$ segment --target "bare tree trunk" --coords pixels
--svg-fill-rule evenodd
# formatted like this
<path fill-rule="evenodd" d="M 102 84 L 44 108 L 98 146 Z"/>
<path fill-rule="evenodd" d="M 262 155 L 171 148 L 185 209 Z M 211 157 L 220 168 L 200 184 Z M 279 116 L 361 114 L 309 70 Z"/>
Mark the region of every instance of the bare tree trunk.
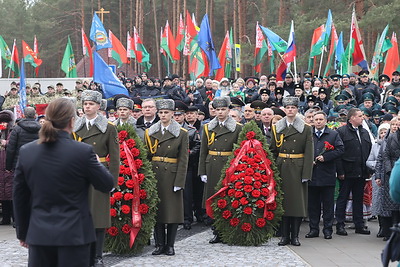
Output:
<path fill-rule="evenodd" d="M 263 0 L 262 4 L 262 8 L 261 23 L 264 27 L 265 26 L 267 25 L 267 20 L 266 20 L 268 8 L 267 9 L 268 4 L 267 6 L 267 0 Z"/>
<path fill-rule="evenodd" d="M 210 1 L 209 6 L 210 10 L 209 8 L 209 12 L 210 24 L 211 32 L 214 32 L 215 27 L 214 10 L 214 1 L 212 0 L 208 0 Z"/>
<path fill-rule="evenodd" d="M 230 10 L 229 5 L 230 0 L 229 2 L 229 0 L 225 0 L 224 7 L 224 17 L 223 15 L 224 21 L 224 31 L 225 33 L 228 29 L 229 31 L 228 18 L 228 11 Z"/>
<path fill-rule="evenodd" d="M 159 31 L 157 21 L 156 3 L 154 2 L 157 0 L 152 0 L 153 10 L 155 36 L 156 50 L 155 54 L 157 55 L 157 77 L 161 78 L 161 73 L 160 54 L 160 49 L 159 44 L 160 46 L 159 39 L 160 41 L 158 34 Z"/>
<path fill-rule="evenodd" d="M 81 0 L 81 26 L 84 30 L 85 28 L 85 15 L 84 10 L 85 12 L 84 7 L 84 0 Z"/>
<path fill-rule="evenodd" d="M 195 11 L 195 16 L 197 20 L 199 16 L 200 3 L 200 0 L 196 0 Z"/>
<path fill-rule="evenodd" d="M 130 24 L 129 31 L 132 31 L 133 29 L 133 8 L 134 10 L 133 5 L 133 0 L 130 0 Z"/>
<path fill-rule="evenodd" d="M 279 12 L 278 25 L 281 26 L 282 26 L 284 22 L 284 18 L 285 6 L 284 0 L 280 0 Z"/>
<path fill-rule="evenodd" d="M 119 38 L 122 42 L 122 0 L 119 0 Z"/>

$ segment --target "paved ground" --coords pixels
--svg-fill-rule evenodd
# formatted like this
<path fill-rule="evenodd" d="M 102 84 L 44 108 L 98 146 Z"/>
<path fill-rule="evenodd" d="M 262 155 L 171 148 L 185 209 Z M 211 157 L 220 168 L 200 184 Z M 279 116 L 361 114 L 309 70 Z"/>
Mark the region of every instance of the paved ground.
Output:
<path fill-rule="evenodd" d="M 373 234 L 367 236 L 354 234 L 354 230 L 347 229 L 349 236 L 345 237 L 334 235 L 332 240 L 326 240 L 322 237 L 305 240 L 304 236 L 308 231 L 307 223 L 303 223 L 301 230 L 301 247 L 290 246 L 284 247 L 277 246 L 278 239 L 275 238 L 268 243 L 258 247 L 241 247 L 218 244 L 211 245 L 207 242 L 212 236 L 208 228 L 196 224 L 191 231 L 180 229 L 175 247 L 176 255 L 172 257 L 164 256 L 152 256 L 153 245 L 146 247 L 142 253 L 135 257 L 119 257 L 112 255 L 105 255 L 106 266 L 208 266 L 322 266 L 326 267 L 333 266 L 381 266 L 380 255 L 385 243 L 376 236 L 378 226 L 376 220 L 368 224 Z M 27 249 L 20 247 L 15 237 L 14 229 L 10 226 L 0 226 L 0 266 L 26 266 L 27 260 Z M 397 266 L 394 262 L 391 266 Z"/>

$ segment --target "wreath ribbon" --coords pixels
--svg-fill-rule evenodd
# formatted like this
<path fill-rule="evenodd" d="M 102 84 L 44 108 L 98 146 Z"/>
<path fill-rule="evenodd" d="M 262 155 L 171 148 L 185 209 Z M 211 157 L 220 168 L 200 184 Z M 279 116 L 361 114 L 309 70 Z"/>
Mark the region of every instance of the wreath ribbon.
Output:
<path fill-rule="evenodd" d="M 133 183 L 133 197 L 131 207 L 132 216 L 131 221 L 132 226 L 130 232 L 130 247 L 132 247 L 135 241 L 136 237 L 140 230 L 142 226 L 142 219 L 141 214 L 139 211 L 140 200 L 138 172 L 137 171 L 136 165 L 133 159 L 133 156 L 127 145 L 124 140 L 123 145 L 124 151 L 126 154 L 127 159 L 129 168 L 131 172 L 131 176 Z"/>
<path fill-rule="evenodd" d="M 206 200 L 206 212 L 209 217 L 214 218 L 214 213 L 211 205 L 213 202 L 213 200 L 229 188 L 229 185 L 232 181 L 232 177 L 238 164 L 240 160 L 246 153 L 250 148 L 254 148 L 256 152 L 261 158 L 263 163 L 262 164 L 266 165 L 266 174 L 268 178 L 268 194 L 265 201 L 263 218 L 266 218 L 268 210 L 267 208 L 267 204 L 273 203 L 277 194 L 276 190 L 274 189 L 276 184 L 275 180 L 273 178 L 273 172 L 271 168 L 267 164 L 272 162 L 267 158 L 261 142 L 255 139 L 251 139 L 245 141 L 240 150 L 238 154 L 230 165 L 230 166 L 226 171 L 224 179 L 222 181 L 222 188 L 216 193 L 212 196 Z"/>

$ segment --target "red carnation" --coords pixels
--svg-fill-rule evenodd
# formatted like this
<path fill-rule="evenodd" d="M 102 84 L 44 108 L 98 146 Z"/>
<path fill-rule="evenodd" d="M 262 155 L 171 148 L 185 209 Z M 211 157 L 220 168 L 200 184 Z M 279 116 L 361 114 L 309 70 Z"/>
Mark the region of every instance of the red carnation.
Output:
<path fill-rule="evenodd" d="M 267 209 L 270 210 L 275 210 L 277 208 L 277 204 L 274 200 L 274 202 L 267 204 Z"/>
<path fill-rule="evenodd" d="M 134 184 L 133 180 L 131 179 L 130 179 L 125 182 L 125 183 L 128 189 L 129 187 L 130 189 L 133 188 Z"/>
<path fill-rule="evenodd" d="M 240 202 L 243 206 L 248 204 L 248 200 L 244 197 L 243 196 L 240 200 Z"/>
<path fill-rule="evenodd" d="M 255 189 L 256 188 L 258 189 L 261 188 L 262 185 L 261 182 L 257 181 L 255 181 L 253 185 Z"/>
<path fill-rule="evenodd" d="M 243 155 L 241 159 L 240 160 L 240 161 L 245 163 L 246 161 L 247 163 L 248 157 L 245 155 Z"/>
<path fill-rule="evenodd" d="M 225 192 L 227 191 L 222 191 L 219 195 L 219 197 L 223 198 L 224 197 L 225 197 L 227 193 Z"/>
<path fill-rule="evenodd" d="M 127 205 L 122 205 L 121 210 L 124 214 L 128 214 L 130 211 L 130 207 Z"/>
<path fill-rule="evenodd" d="M 111 210 L 110 208 L 110 216 L 112 217 L 116 217 L 117 215 L 117 211 L 116 210 L 112 208 Z"/>
<path fill-rule="evenodd" d="M 118 184 L 119 186 L 123 185 L 124 181 L 124 177 L 118 177 Z"/>
<path fill-rule="evenodd" d="M 268 211 L 266 215 L 266 219 L 270 221 L 271 219 L 272 221 L 274 217 L 274 213 L 270 211 Z"/>
<path fill-rule="evenodd" d="M 235 196 L 235 198 L 239 198 L 243 197 L 244 193 L 240 191 L 236 191 Z"/>
<path fill-rule="evenodd" d="M 262 162 L 262 159 L 260 155 L 256 155 L 254 156 L 254 160 L 257 164 L 258 163 Z"/>
<path fill-rule="evenodd" d="M 237 149 L 234 151 L 234 155 L 237 156 L 239 154 L 240 150 L 241 149 Z"/>
<path fill-rule="evenodd" d="M 264 218 L 258 218 L 256 221 L 256 226 L 260 228 L 264 227 L 266 224 L 266 222 Z"/>
<path fill-rule="evenodd" d="M 113 195 L 113 197 L 116 198 L 114 199 L 118 201 L 122 199 L 123 196 L 121 192 L 115 192 Z"/>
<path fill-rule="evenodd" d="M 129 166 L 129 162 L 128 159 L 124 159 L 126 160 L 123 160 L 123 164 L 126 166 Z"/>
<path fill-rule="evenodd" d="M 229 189 L 228 192 L 228 196 L 234 196 L 236 191 L 233 189 Z"/>
<path fill-rule="evenodd" d="M 238 225 L 240 222 L 241 221 L 237 218 L 234 218 L 230 219 L 230 225 L 234 227 Z"/>
<path fill-rule="evenodd" d="M 122 159 L 126 159 L 126 155 L 125 151 L 120 151 L 120 158 Z"/>
<path fill-rule="evenodd" d="M 253 190 L 253 186 L 249 185 L 245 185 L 244 187 L 244 191 L 247 192 L 251 192 Z"/>
<path fill-rule="evenodd" d="M 116 201 L 113 197 L 110 197 L 110 205 L 114 205 Z"/>
<path fill-rule="evenodd" d="M 257 200 L 255 203 L 257 207 L 261 209 L 264 208 L 265 204 L 265 202 L 261 200 Z"/>
<path fill-rule="evenodd" d="M 261 190 L 261 194 L 264 196 L 268 196 L 269 195 L 269 191 L 268 188 L 262 188 Z"/>
<path fill-rule="evenodd" d="M 248 154 L 252 154 L 256 153 L 256 152 L 254 148 L 249 148 L 247 151 Z"/>
<path fill-rule="evenodd" d="M 259 190 L 253 190 L 252 193 L 251 193 L 254 198 L 256 198 L 260 197 L 261 193 Z"/>
<path fill-rule="evenodd" d="M 133 148 L 132 147 L 131 152 L 134 157 L 138 157 L 140 154 L 140 150 L 136 148 Z"/>
<path fill-rule="evenodd" d="M 231 176 L 231 181 L 232 183 L 238 180 L 239 178 L 239 176 L 234 174 L 232 175 Z"/>
<path fill-rule="evenodd" d="M 128 224 L 124 224 L 122 228 L 122 230 L 125 234 L 129 234 L 131 230 L 131 228 Z"/>
<path fill-rule="evenodd" d="M 142 182 L 143 182 L 145 177 L 144 174 L 140 173 L 138 175 L 138 179 L 140 185 Z"/>
<path fill-rule="evenodd" d="M 127 138 L 128 135 L 128 132 L 126 131 L 121 131 L 118 133 L 118 137 L 121 143 L 123 141 Z"/>
<path fill-rule="evenodd" d="M 244 187 L 243 186 L 242 181 L 237 181 L 239 182 L 236 182 L 234 186 L 236 189 L 240 189 Z"/>
<path fill-rule="evenodd" d="M 268 182 L 268 176 L 263 174 L 261 179 L 263 183 L 264 181 L 264 183 Z"/>
<path fill-rule="evenodd" d="M 233 207 L 231 208 L 237 209 L 238 208 L 240 203 L 239 202 L 238 200 L 234 200 L 231 205 Z"/>
<path fill-rule="evenodd" d="M 250 223 L 243 223 L 243 224 L 241 228 L 244 232 L 250 232 L 252 227 Z"/>
<path fill-rule="evenodd" d="M 127 201 L 131 200 L 132 198 L 133 200 L 133 194 L 129 193 L 126 193 L 124 196 L 124 200 Z"/>
<path fill-rule="evenodd" d="M 254 174 L 254 170 L 251 168 L 247 168 L 245 172 L 245 175 L 252 176 Z"/>
<path fill-rule="evenodd" d="M 146 199 L 147 196 L 147 192 L 143 189 L 142 189 L 139 191 L 140 199 Z"/>
<path fill-rule="evenodd" d="M 243 145 L 246 144 L 247 140 L 243 140 L 240 145 L 240 147 L 241 147 L 245 146 Z"/>
<path fill-rule="evenodd" d="M 125 171 L 125 167 L 122 165 L 120 165 L 120 168 L 119 173 L 123 175 L 126 174 Z"/>
<path fill-rule="evenodd" d="M 132 139 L 128 139 L 126 142 L 127 145 L 129 149 L 132 149 L 134 146 L 135 148 L 136 142 Z"/>
<path fill-rule="evenodd" d="M 135 160 L 136 168 L 139 169 L 141 168 L 143 164 L 142 160 L 138 159 Z"/>
<path fill-rule="evenodd" d="M 224 199 L 219 199 L 217 203 L 218 208 L 223 209 L 227 206 L 227 201 Z"/>
<path fill-rule="evenodd" d="M 224 212 L 223 210 L 222 217 L 225 219 L 227 219 L 231 217 L 232 216 L 231 211 L 227 210 L 225 210 Z"/>
<path fill-rule="evenodd" d="M 258 181 L 259 180 L 261 180 L 261 176 L 262 177 L 260 173 L 256 172 L 255 172 L 253 176 L 254 179 Z"/>
<path fill-rule="evenodd" d="M 148 205 L 143 203 L 144 204 L 140 204 L 139 207 L 139 212 L 142 214 L 147 214 L 149 209 L 149 206 Z"/>
<path fill-rule="evenodd" d="M 256 164 L 255 160 L 251 158 L 250 157 L 247 163 L 248 163 L 248 164 L 253 166 L 254 165 Z"/>
<path fill-rule="evenodd" d="M 252 184 L 253 180 L 251 176 L 245 176 L 244 181 L 245 184 Z"/>
<path fill-rule="evenodd" d="M 248 131 L 250 132 L 246 133 L 246 138 L 249 140 L 254 139 L 255 135 L 256 134 L 252 131 Z"/>
<path fill-rule="evenodd" d="M 112 236 L 116 236 L 118 235 L 118 231 L 117 227 L 113 226 L 107 229 L 108 234 Z"/>
<path fill-rule="evenodd" d="M 245 208 L 244 208 L 243 212 L 248 215 L 252 214 L 253 211 L 251 207 L 247 207 Z"/>
<path fill-rule="evenodd" d="M 245 171 L 247 167 L 247 164 L 238 164 L 236 168 L 237 171 L 242 172 L 240 171 Z"/>

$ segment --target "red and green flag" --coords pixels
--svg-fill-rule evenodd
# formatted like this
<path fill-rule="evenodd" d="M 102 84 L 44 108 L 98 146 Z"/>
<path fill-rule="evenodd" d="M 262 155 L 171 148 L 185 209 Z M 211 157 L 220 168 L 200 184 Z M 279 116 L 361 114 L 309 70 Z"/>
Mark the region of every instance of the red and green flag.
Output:
<path fill-rule="evenodd" d="M 272 46 L 269 40 L 267 39 L 268 52 L 268 56 L 270 64 L 270 73 L 274 73 L 275 71 L 275 57 L 274 55 Z"/>
<path fill-rule="evenodd" d="M 255 74 L 257 75 L 261 73 L 261 65 L 262 59 L 267 51 L 268 49 L 268 47 L 266 41 L 262 32 L 259 26 L 258 22 L 257 21 L 256 30 L 256 43 L 254 55 L 254 64 Z"/>
<path fill-rule="evenodd" d="M 230 77 L 230 71 L 228 74 L 227 71 L 226 66 L 228 62 L 227 58 L 232 59 L 232 55 L 230 39 L 229 31 L 227 31 L 223 42 L 218 56 L 219 63 L 220 61 L 221 68 L 216 70 L 215 77 L 215 79 L 219 81 L 223 78 L 226 77 Z"/>
<path fill-rule="evenodd" d="M 13 71 L 14 75 L 14 77 L 19 77 L 19 55 L 18 50 L 16 44 L 16 40 L 14 39 L 13 47 L 12 50 L 10 64 L 9 62 L 8 68 L 9 68 Z"/>
<path fill-rule="evenodd" d="M 327 64 L 325 68 L 324 75 L 322 76 L 327 77 L 325 76 L 329 75 L 329 70 L 332 64 L 332 61 L 334 61 L 334 56 L 333 56 L 336 50 L 336 48 L 338 41 L 339 38 L 338 37 L 336 29 L 333 23 L 332 24 L 332 35 L 329 52 Z"/>
<path fill-rule="evenodd" d="M 312 72 L 314 67 L 316 58 L 315 51 L 318 51 L 317 47 L 317 43 L 322 43 L 322 34 L 324 31 L 325 26 L 323 25 L 321 25 L 321 26 L 315 29 L 313 33 L 311 44 L 310 52 L 310 56 L 308 66 L 308 71 Z M 313 52 L 314 50 L 314 54 Z"/>
<path fill-rule="evenodd" d="M 198 33 L 199 29 L 196 25 L 195 17 L 190 15 L 187 10 L 186 23 L 186 30 L 187 34 L 185 39 L 185 46 L 187 46 L 189 59 L 188 62 L 188 69 L 191 79 L 194 80 L 202 76 L 208 76 L 209 70 L 208 66 L 207 57 L 198 44 Z"/>
<path fill-rule="evenodd" d="M 66 74 L 66 78 L 76 78 L 77 76 L 77 71 L 74 56 L 72 45 L 70 39 L 68 35 L 68 40 L 64 54 L 61 66 L 61 68 Z"/>
<path fill-rule="evenodd" d="M 180 17 L 178 30 L 176 40 L 177 50 L 181 53 L 184 48 L 185 42 L 185 26 L 183 22 L 182 15 L 181 13 L 180 16 Z"/>
<path fill-rule="evenodd" d="M 358 65 L 363 69 L 368 69 L 368 63 L 367 63 L 364 49 L 363 42 L 356 17 L 355 11 L 353 7 L 352 17 L 351 28 L 351 34 L 349 51 L 349 55 L 351 55 L 351 60 L 349 60 L 349 64 L 350 62 L 352 66 Z"/>
<path fill-rule="evenodd" d="M 23 39 L 22 42 L 22 47 L 23 57 L 25 62 L 29 62 L 32 66 L 36 68 L 42 64 L 42 60 L 37 58 L 37 56 L 35 53 Z"/>
<path fill-rule="evenodd" d="M 162 34 L 161 44 L 160 46 L 166 53 L 169 57 L 173 64 L 174 62 L 175 64 L 175 60 L 179 60 L 180 58 L 179 52 L 176 47 L 175 40 L 169 25 L 168 21 L 167 21 L 165 26 L 164 31 Z"/>
<path fill-rule="evenodd" d="M 33 50 L 37 58 L 39 58 L 39 55 L 38 42 L 35 34 L 34 39 L 34 48 Z M 35 73 L 36 77 L 38 77 L 39 71 L 39 66 L 35 68 Z"/>
<path fill-rule="evenodd" d="M 385 61 L 385 66 L 383 72 L 383 73 L 388 75 L 391 79 L 392 78 L 392 74 L 395 70 L 399 70 L 400 68 L 400 60 L 398 47 L 397 38 L 396 34 L 393 31 L 391 41 L 391 47 L 387 52 L 387 53 Z"/>
<path fill-rule="evenodd" d="M 137 32 L 136 27 L 134 27 L 133 44 L 133 48 L 135 53 L 136 61 L 137 59 L 138 63 L 144 67 L 144 71 L 147 72 L 149 71 L 152 65 L 149 61 L 150 61 L 150 56 L 143 44 L 138 33 Z"/>
<path fill-rule="evenodd" d="M 11 57 L 12 55 L 10 50 L 8 46 L 2 36 L 0 36 L 0 48 L 1 56 L 5 61 L 6 62 L 5 66 L 9 66 L 11 61 Z"/>
<path fill-rule="evenodd" d="M 90 67 L 89 76 L 92 77 L 93 75 L 94 66 L 93 65 L 93 58 L 92 49 L 88 39 L 83 29 L 82 27 L 81 31 L 82 43 L 82 55 L 90 58 Z"/>
<path fill-rule="evenodd" d="M 384 53 L 391 47 L 391 43 L 389 39 L 387 38 L 387 34 L 389 27 L 389 23 L 384 29 L 382 33 L 378 39 L 377 40 L 372 60 L 370 72 L 373 77 L 377 79 L 378 77 L 379 67 L 379 63 L 383 61 L 383 53 Z"/>
<path fill-rule="evenodd" d="M 109 48 L 108 52 L 108 56 L 113 58 L 114 59 L 119 63 L 118 68 L 120 68 L 123 64 L 124 63 L 128 64 L 127 52 L 125 48 L 118 38 L 109 30 L 109 38 L 112 45 L 112 48 Z"/>

